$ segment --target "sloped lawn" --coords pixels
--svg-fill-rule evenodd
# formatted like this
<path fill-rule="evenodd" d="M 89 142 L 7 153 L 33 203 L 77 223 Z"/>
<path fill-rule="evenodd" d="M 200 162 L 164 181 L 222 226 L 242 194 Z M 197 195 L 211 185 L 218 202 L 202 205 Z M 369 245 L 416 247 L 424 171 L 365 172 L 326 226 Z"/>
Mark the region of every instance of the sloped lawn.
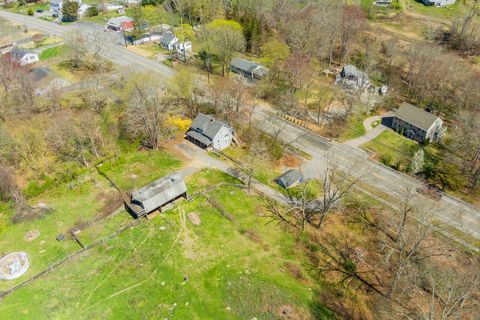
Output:
<path fill-rule="evenodd" d="M 250 319 L 283 319 L 286 311 L 292 319 L 312 319 L 310 306 L 315 291 L 319 289 L 309 278 L 308 273 L 302 265 L 302 255 L 295 250 L 295 240 L 291 234 L 272 224 L 266 224 L 261 199 L 235 187 L 223 186 L 211 190 L 204 194 L 195 193 L 192 201 L 180 201 L 174 209 L 124 233 L 9 296 L 2 301 L 2 314 L 5 318 L 26 319 L 38 318 L 75 319 Z M 219 171 L 207 170 L 198 173 L 188 181 L 189 189 L 198 191 L 221 182 L 235 182 Z M 228 219 L 208 203 L 207 196 L 214 199 L 233 220 Z M 287 271 L 286 264 L 297 267 L 295 275 Z M 316 318 L 329 319 L 328 315 L 316 314 Z"/>

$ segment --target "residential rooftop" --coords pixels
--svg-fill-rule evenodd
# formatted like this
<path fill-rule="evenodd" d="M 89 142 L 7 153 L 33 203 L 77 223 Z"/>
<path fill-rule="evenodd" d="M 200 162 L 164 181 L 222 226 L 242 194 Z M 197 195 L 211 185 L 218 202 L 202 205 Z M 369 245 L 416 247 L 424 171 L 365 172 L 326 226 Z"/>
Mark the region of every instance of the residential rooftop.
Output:
<path fill-rule="evenodd" d="M 395 117 L 405 121 L 423 130 L 428 131 L 434 123 L 439 117 L 435 115 L 415 106 L 407 102 L 403 102 L 400 106 L 394 113 Z"/>

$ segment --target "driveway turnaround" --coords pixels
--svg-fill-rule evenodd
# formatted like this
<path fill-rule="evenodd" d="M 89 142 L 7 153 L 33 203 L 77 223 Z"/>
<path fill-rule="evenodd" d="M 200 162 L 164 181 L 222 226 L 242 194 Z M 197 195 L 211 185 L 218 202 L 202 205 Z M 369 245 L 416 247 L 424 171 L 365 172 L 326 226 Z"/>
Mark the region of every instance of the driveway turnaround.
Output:
<path fill-rule="evenodd" d="M 373 129 L 372 124 L 376 121 L 381 121 L 381 117 L 379 116 L 374 116 L 364 120 L 363 124 L 366 130 L 366 133 L 358 138 L 347 141 L 344 144 L 354 147 L 358 147 L 361 145 L 374 139 L 384 131 L 388 129 L 388 128 L 381 124 L 379 124 L 374 128 Z"/>

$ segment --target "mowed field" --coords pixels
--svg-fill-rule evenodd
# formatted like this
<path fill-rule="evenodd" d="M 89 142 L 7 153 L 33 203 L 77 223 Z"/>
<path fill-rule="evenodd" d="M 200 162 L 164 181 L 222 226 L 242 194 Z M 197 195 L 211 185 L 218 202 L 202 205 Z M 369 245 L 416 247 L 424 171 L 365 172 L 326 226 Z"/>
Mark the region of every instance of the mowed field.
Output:
<path fill-rule="evenodd" d="M 100 246 L 68 262 L 58 269 L 8 296 L 0 304 L 1 317 L 20 319 L 240 319 L 280 319 L 288 317 L 298 319 L 328 319 L 331 315 L 320 305 L 312 304 L 314 293 L 321 289 L 310 280 L 301 253 L 297 252 L 293 236 L 274 224 L 266 224 L 264 204 L 261 198 L 232 185 L 238 182 L 224 174 L 213 170 L 205 170 L 194 175 L 186 182 L 194 199 L 190 201 L 183 200 L 164 214 L 124 232 Z M 127 212 L 120 212 L 116 216 L 80 233 L 78 238 L 87 243 L 95 238 L 106 236 L 131 219 Z M 208 197 L 218 203 L 229 218 L 207 202 Z M 198 193 L 206 188 L 214 188 L 204 193 Z M 35 265 L 39 257 L 30 262 Z M 72 244 L 73 240 L 64 240 Z"/>

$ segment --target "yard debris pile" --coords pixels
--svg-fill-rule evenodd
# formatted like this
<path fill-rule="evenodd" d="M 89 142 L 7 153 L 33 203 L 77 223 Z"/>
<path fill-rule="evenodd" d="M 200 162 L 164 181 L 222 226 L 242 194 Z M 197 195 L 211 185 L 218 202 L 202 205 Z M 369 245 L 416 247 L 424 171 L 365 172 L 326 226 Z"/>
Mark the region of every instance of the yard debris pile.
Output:
<path fill-rule="evenodd" d="M 25 221 L 29 221 L 37 219 L 40 219 L 53 212 L 54 210 L 46 204 L 44 203 L 40 203 L 35 206 L 29 206 L 25 205 L 19 210 L 17 210 L 17 212 L 12 219 L 14 223 L 19 223 Z"/>
<path fill-rule="evenodd" d="M 30 230 L 26 232 L 24 237 L 26 241 L 31 241 L 35 239 L 40 235 L 40 231 L 38 230 Z"/>

